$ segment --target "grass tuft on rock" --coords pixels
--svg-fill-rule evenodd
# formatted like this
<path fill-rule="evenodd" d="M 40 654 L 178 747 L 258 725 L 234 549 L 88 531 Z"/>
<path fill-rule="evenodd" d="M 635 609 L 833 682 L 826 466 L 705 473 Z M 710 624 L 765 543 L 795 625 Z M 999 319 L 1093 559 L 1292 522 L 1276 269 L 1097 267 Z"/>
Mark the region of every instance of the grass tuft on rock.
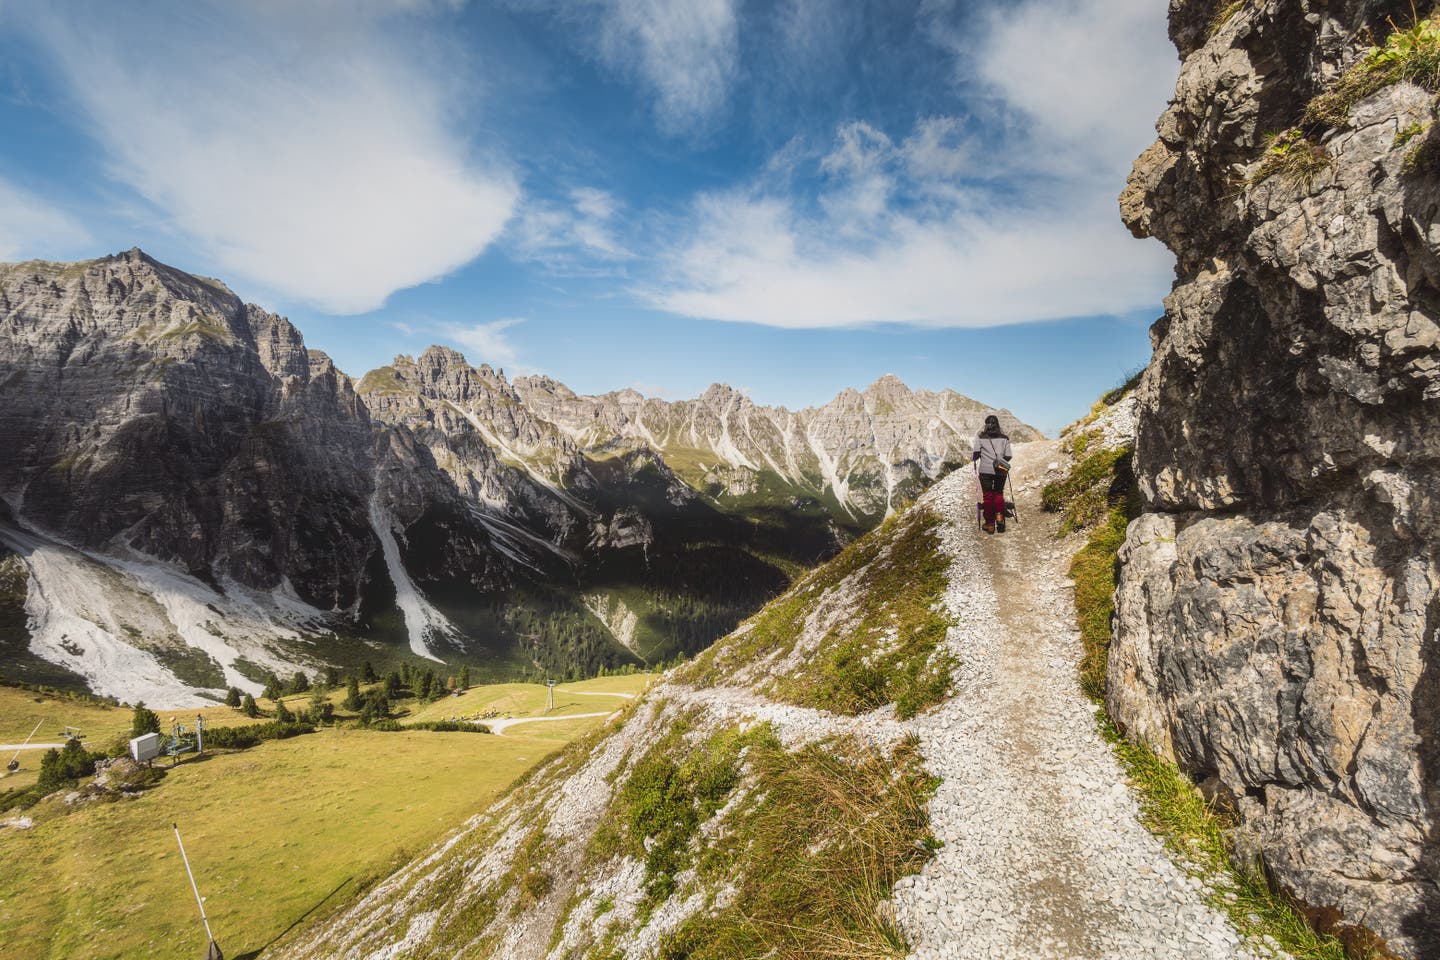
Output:
<path fill-rule="evenodd" d="M 1257 168 L 1248 179 L 1249 184 L 1254 185 L 1275 177 L 1289 188 L 1304 192 L 1310 190 L 1321 173 L 1331 166 L 1333 159 L 1323 145 L 1310 139 L 1297 128 L 1266 136 L 1266 149 Z"/>
<path fill-rule="evenodd" d="M 1373 47 L 1355 64 L 1335 81 L 1328 90 L 1312 100 L 1304 112 L 1303 122 L 1307 127 L 1336 128 L 1346 124 L 1352 109 L 1361 101 L 1387 86 L 1402 82 L 1413 83 L 1433 93 L 1440 92 L 1440 8 L 1405 27 L 1392 26 L 1392 31 L 1382 45 Z"/>
<path fill-rule="evenodd" d="M 1207 36 L 1212 38 L 1223 28 L 1225 24 L 1245 7 L 1244 0 L 1233 0 L 1233 2 L 1223 4 L 1219 6 L 1209 22 Z"/>

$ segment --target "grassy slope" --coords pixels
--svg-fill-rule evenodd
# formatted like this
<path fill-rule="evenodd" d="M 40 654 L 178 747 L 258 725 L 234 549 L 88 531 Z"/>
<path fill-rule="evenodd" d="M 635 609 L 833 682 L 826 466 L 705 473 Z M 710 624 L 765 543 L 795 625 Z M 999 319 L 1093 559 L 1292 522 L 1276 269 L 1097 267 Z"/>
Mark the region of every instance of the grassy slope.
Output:
<path fill-rule="evenodd" d="M 68 812 L 50 800 L 31 810 L 38 823 L 32 831 L 0 831 L 0 938 L 7 959 L 199 955 L 203 946 L 168 823 L 179 819 L 218 939 L 232 958 L 260 948 L 335 893 L 339 897 L 483 807 L 515 779 L 559 746 L 601 722 L 589 720 L 519 726 L 502 737 L 422 732 L 386 733 L 339 728 L 180 765 L 153 790 L 134 800 L 88 805 Z M 129 710 L 107 710 L 62 701 L 47 705 L 98 732 L 129 723 Z M 509 703 L 516 712 L 543 709 L 544 689 L 508 685 L 495 691 L 471 691 L 475 702 Z M 0 687 L 0 729 L 9 730 L 29 712 L 28 693 Z M 648 678 L 622 676 L 576 684 L 575 689 L 630 691 Z M 585 700 L 607 706 L 612 698 L 572 697 L 571 710 L 584 713 Z M 309 696 L 288 699 L 298 708 Z"/>
<path fill-rule="evenodd" d="M 323 957 L 340 938 L 360 952 L 382 949 L 420 916 L 438 918 L 415 948 L 416 955 L 484 957 L 506 930 L 558 946 L 570 960 L 613 960 L 658 934 L 661 958 L 780 956 L 801 960 L 904 956 L 907 948 L 886 907 L 896 879 L 919 868 L 934 847 L 924 805 L 935 787 L 912 740 L 885 751 L 844 734 L 804 747 L 782 744 L 768 725 L 746 723 L 674 697 L 675 685 L 741 684 L 756 692 L 850 715 L 892 702 L 914 711 L 945 695 L 945 684 L 930 682 L 946 658 L 935 647 L 947 624 L 932 607 L 944 579 L 933 515 L 921 507 L 869 535 L 761 611 L 754 622 L 623 710 L 628 719 L 573 743 L 515 787 L 506 800 L 447 839 L 443 857 L 417 861 L 387 882 L 384 900 L 353 903 L 325 926 L 311 927 L 289 944 L 294 956 Z M 799 674 L 806 682 L 782 691 L 767 682 L 766 658 L 791 649 L 808 615 L 824 606 L 845 621 L 826 631 Z M 893 675 L 874 685 L 864 665 L 868 659 Z M 678 926 L 660 917 L 689 914 Z M 569 787 L 586 783 L 583 802 Z M 697 896 L 707 907 L 691 914 Z M 735 897 L 717 899 L 732 884 Z"/>

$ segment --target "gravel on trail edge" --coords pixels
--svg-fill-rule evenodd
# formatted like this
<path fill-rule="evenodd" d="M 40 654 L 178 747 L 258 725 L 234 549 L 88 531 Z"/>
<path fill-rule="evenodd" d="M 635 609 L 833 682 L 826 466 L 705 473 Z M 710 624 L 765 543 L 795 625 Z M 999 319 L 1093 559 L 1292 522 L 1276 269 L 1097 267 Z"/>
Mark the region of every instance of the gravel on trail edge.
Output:
<path fill-rule="evenodd" d="M 977 527 L 971 471 L 956 471 L 923 498 L 944 520 L 938 534 L 951 563 L 945 604 L 954 622 L 946 641 L 959 663 L 953 697 L 907 724 L 919 735 L 928 768 L 944 779 L 930 805 L 931 830 L 944 845 L 919 874 L 901 879 L 894 895 L 895 916 L 913 944 L 913 958 L 1023 958 L 1027 960 L 1102 958 L 1255 958 L 1226 918 L 1202 900 L 1202 885 L 1173 863 L 1161 842 L 1140 823 L 1137 803 L 1115 758 L 1096 727 L 1095 709 L 1077 685 L 1080 639 L 1073 625 L 1072 588 L 1065 569 L 1078 542 L 1054 539 L 1055 519 L 1039 512 L 1038 480 L 1019 487 L 1020 520 L 1004 534 L 987 535 Z M 1016 474 L 1038 476 L 1057 451 L 1053 440 L 1017 447 Z"/>

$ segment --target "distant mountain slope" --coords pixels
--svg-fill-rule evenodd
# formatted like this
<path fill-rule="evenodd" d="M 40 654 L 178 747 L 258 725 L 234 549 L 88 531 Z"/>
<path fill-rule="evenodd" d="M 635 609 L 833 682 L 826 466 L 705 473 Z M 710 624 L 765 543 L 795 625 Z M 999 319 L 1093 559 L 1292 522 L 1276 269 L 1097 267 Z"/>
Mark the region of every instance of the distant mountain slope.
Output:
<path fill-rule="evenodd" d="M 717 384 L 696 400 L 668 403 L 627 391 L 586 398 L 545 377 L 516 380 L 440 346 L 352 380 L 305 342 L 288 320 L 242 302 L 220 282 L 185 274 L 134 250 L 89 262 L 0 264 L 0 443 L 9 455 L 0 459 L 0 671 L 25 678 L 83 684 L 105 694 L 179 704 L 233 685 L 257 690 L 266 673 L 409 658 L 469 663 L 499 677 L 532 670 L 563 676 L 699 651 L 786 586 L 794 574 L 830 555 L 967 456 L 969 439 L 990 409 L 952 392 L 912 392 L 892 376 L 800 413 L 754 405 L 738 391 Z M 1017 440 L 1036 434 L 1001 411 Z"/>

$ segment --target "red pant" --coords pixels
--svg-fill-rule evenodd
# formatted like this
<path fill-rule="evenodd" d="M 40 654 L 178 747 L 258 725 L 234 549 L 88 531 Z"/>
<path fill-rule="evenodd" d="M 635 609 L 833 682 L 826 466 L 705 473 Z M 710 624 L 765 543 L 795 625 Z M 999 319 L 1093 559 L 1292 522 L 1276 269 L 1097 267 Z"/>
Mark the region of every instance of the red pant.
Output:
<path fill-rule="evenodd" d="M 983 495 L 984 522 L 989 525 L 996 522 L 997 517 L 1003 517 L 1005 509 L 1004 487 L 1006 478 L 1004 476 L 989 474 L 979 474 Z"/>

